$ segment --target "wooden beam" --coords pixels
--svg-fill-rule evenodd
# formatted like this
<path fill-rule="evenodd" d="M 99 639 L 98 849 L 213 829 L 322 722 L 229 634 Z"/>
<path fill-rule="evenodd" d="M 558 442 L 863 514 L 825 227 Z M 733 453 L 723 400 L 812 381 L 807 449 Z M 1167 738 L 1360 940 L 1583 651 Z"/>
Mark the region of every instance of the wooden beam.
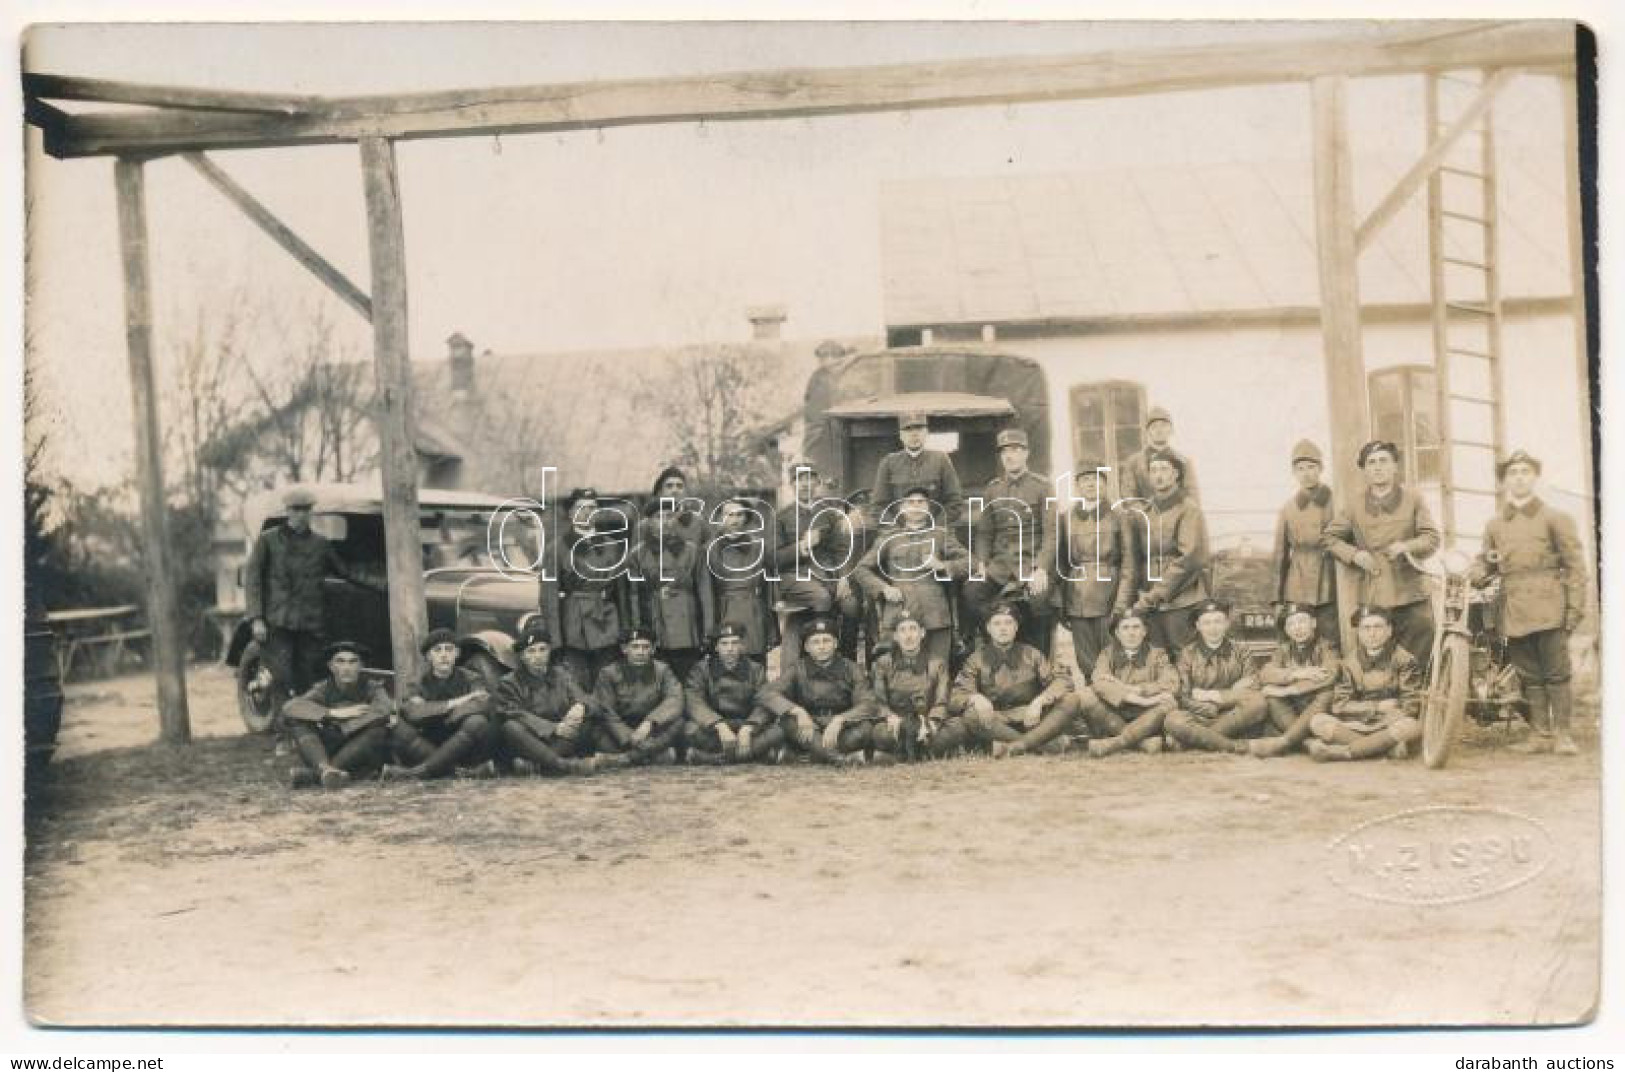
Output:
<path fill-rule="evenodd" d="M 168 515 L 162 472 L 162 446 L 152 354 L 150 285 L 143 166 L 139 161 L 119 159 L 114 170 L 120 243 L 125 285 L 126 332 L 136 438 L 136 455 L 142 519 L 144 569 L 148 598 L 148 621 L 152 636 L 161 739 L 174 745 L 188 742 L 191 738 L 184 670 L 183 638 L 169 562 Z"/>
<path fill-rule="evenodd" d="M 1600 562 L 1600 530 L 1597 524 L 1597 481 L 1594 428 L 1600 413 L 1593 391 L 1594 382 L 1591 371 L 1592 334 L 1589 330 L 1587 260 L 1594 252 L 1586 248 L 1582 191 L 1581 129 L 1580 80 L 1572 77 L 1559 85 L 1563 108 L 1567 233 L 1572 289 L 1570 311 L 1574 340 L 1576 381 L 1579 399 L 1578 428 L 1581 439 L 1583 485 L 1583 522 L 1594 553 L 1592 574 L 1588 579 L 1588 598 L 1594 600 L 1599 579 L 1595 566 Z M 1595 106 L 1589 110 L 1589 120 L 1595 123 Z M 1590 147 L 1594 155 L 1595 140 Z"/>
<path fill-rule="evenodd" d="M 202 153 L 187 153 L 182 156 L 190 165 L 256 225 L 343 300 L 370 322 L 372 318 L 372 302 L 362 290 L 275 216 L 269 208 L 255 198 L 214 162 Z"/>
<path fill-rule="evenodd" d="M 253 113 L 288 116 L 303 114 L 319 109 L 323 102 L 321 97 L 260 93 L 187 87 L 153 85 L 37 73 L 26 73 L 22 76 L 24 93 L 34 97 L 73 101 L 157 106 L 191 111 Z"/>
<path fill-rule="evenodd" d="M 1363 252 L 1375 235 L 1432 176 L 1463 135 L 1483 117 L 1495 99 L 1519 73 L 1514 67 L 1495 71 L 1484 83 L 1477 95 L 1443 133 L 1437 135 L 1420 157 L 1359 226 L 1356 233 L 1356 247 Z M 1428 136 L 1435 137 L 1435 132 L 1429 129 Z"/>
<path fill-rule="evenodd" d="M 625 125 L 774 119 L 1109 97 L 1302 80 L 1328 74 L 1375 75 L 1438 68 L 1571 62 L 1575 47 L 1575 22 L 1548 20 L 1483 25 L 1464 31 L 1455 23 L 1401 24 L 1378 33 L 1312 40 L 1136 50 L 1053 57 L 1009 57 L 851 68 L 777 70 L 335 99 L 308 117 L 280 117 L 168 112 L 143 115 L 90 114 L 72 117 L 60 156 L 87 156 L 123 152 L 158 154 L 192 150 L 338 143 L 373 135 L 401 139 L 581 130 Z"/>
<path fill-rule="evenodd" d="M 406 684 L 417 680 L 421 672 L 419 643 L 427 630 L 417 485 L 412 378 L 408 350 L 407 284 L 403 224 L 394 146 L 387 138 L 367 137 L 360 144 L 367 210 L 374 315 L 373 326 L 377 397 L 375 420 L 380 446 L 392 651 L 398 698 Z"/>
<path fill-rule="evenodd" d="M 1317 245 L 1325 373 L 1331 438 L 1332 485 L 1338 509 L 1344 508 L 1363 491 L 1363 481 L 1357 466 L 1358 449 L 1369 434 L 1366 373 L 1362 344 L 1353 187 L 1354 178 L 1348 131 L 1345 77 L 1329 76 L 1313 80 L 1311 98 Z M 1348 617 L 1361 599 L 1361 585 L 1353 568 L 1338 564 L 1336 569 L 1343 651 L 1355 651 L 1354 631 Z"/>

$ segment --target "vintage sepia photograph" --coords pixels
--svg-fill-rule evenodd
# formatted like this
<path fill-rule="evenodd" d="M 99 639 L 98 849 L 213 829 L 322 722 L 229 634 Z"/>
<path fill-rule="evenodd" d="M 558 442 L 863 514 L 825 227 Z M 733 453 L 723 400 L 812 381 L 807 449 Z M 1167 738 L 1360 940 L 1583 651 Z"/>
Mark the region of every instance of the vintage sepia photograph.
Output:
<path fill-rule="evenodd" d="M 988 1030 L 1575 1027 L 1599 1015 L 1603 916 L 1595 36 L 1575 20 L 36 23 L 21 38 L 25 193 L 23 996 L 34 1027 Z"/>

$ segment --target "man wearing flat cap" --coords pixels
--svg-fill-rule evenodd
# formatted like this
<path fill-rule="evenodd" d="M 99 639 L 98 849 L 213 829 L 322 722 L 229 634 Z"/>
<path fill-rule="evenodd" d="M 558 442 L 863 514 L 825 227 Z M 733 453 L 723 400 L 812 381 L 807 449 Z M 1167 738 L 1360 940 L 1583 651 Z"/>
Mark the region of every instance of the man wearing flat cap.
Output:
<path fill-rule="evenodd" d="M 1322 482 L 1323 460 L 1321 449 L 1305 438 L 1292 449 L 1291 469 L 1299 490 L 1282 507 L 1277 521 L 1272 560 L 1275 580 L 1274 602 L 1312 609 L 1321 639 L 1335 647 L 1340 646 L 1340 624 L 1337 612 L 1335 562 L 1326 546 L 1325 531 L 1332 518 L 1332 491 Z"/>
<path fill-rule="evenodd" d="M 903 449 L 886 455 L 878 465 L 869 511 L 873 525 L 896 515 L 895 505 L 910 487 L 923 487 L 929 490 L 931 501 L 944 511 L 944 524 L 951 528 L 960 520 L 964 504 L 964 496 L 960 480 L 952 460 L 946 453 L 925 448 L 928 425 L 926 413 L 914 412 L 899 416 L 899 435 Z"/>
<path fill-rule="evenodd" d="M 456 664 L 460 651 L 456 634 L 447 628 L 431 629 L 421 645 L 427 664 L 417 685 L 410 687 L 390 730 L 397 765 L 384 766 L 384 780 L 423 780 L 447 776 L 455 771 L 459 776 L 477 778 L 495 776 L 495 765 L 489 757 L 492 740 L 492 700 L 480 675 Z"/>
<path fill-rule="evenodd" d="M 525 776 L 586 774 L 626 764 L 619 755 L 592 755 L 595 720 L 594 704 L 572 673 L 553 661 L 552 635 L 545 621 L 538 618 L 527 623 L 513 643 L 519 666 L 499 683 L 495 703 L 500 726 L 499 735 L 504 750 L 512 757 L 513 772 Z"/>
<path fill-rule="evenodd" d="M 802 657 L 782 671 L 763 693 L 763 704 L 779 719 L 791 747 L 817 762 L 829 764 L 862 763 L 872 740 L 872 723 L 878 716 L 873 694 L 866 677 L 856 664 L 838 653 L 838 626 L 829 615 L 815 615 L 805 627 Z"/>
<path fill-rule="evenodd" d="M 1398 641 L 1426 671 L 1431 661 L 1435 627 L 1429 590 L 1423 574 L 1407 558 L 1425 559 L 1438 551 L 1441 533 L 1422 497 L 1399 482 L 1400 451 L 1394 443 L 1375 439 L 1363 445 L 1356 458 L 1367 486 L 1363 494 L 1350 496 L 1325 529 L 1326 547 L 1339 561 L 1363 571 L 1359 583 L 1362 604 L 1386 610 Z"/>
<path fill-rule="evenodd" d="M 680 740 L 684 710 L 683 686 L 669 667 L 654 657 L 656 635 L 649 629 L 636 627 L 628 631 L 621 645 L 622 658 L 600 671 L 593 694 L 598 716 L 595 745 L 599 753 L 624 753 L 633 764 L 668 763 L 675 761 L 674 747 Z"/>
<path fill-rule="evenodd" d="M 304 765 L 288 772 L 291 786 L 306 787 L 318 784 L 329 790 L 346 786 L 354 776 L 378 770 L 389 756 L 389 724 L 395 708 L 384 686 L 361 675 L 367 648 L 347 640 L 333 643 L 325 649 L 329 677 L 286 703 L 282 712 L 290 728 L 295 748 Z"/>
<path fill-rule="evenodd" d="M 286 697 L 307 691 L 321 675 L 325 644 L 323 580 L 332 575 L 377 591 L 387 591 L 384 585 L 353 570 L 337 553 L 329 541 L 310 527 L 315 496 L 307 487 L 293 487 L 283 497 L 286 515 L 282 523 L 260 531 L 244 569 L 245 617 L 263 660 Z"/>
<path fill-rule="evenodd" d="M 1171 416 L 1165 408 L 1158 406 L 1148 410 L 1144 424 L 1145 444 L 1143 448 L 1129 457 L 1123 465 L 1118 484 L 1121 498 L 1152 499 L 1156 492 L 1151 481 L 1149 463 L 1156 455 L 1167 455 L 1178 459 L 1182 474 L 1182 486 L 1186 494 L 1193 499 L 1199 497 L 1194 464 L 1189 457 L 1173 448 L 1172 443 L 1174 428 Z"/>
<path fill-rule="evenodd" d="M 1567 641 L 1584 614 L 1587 575 L 1584 554 L 1573 519 L 1534 495 L 1542 464 L 1525 450 L 1517 450 L 1500 462 L 1496 470 L 1504 491 L 1500 510 L 1486 524 L 1481 550 L 1471 575 L 1474 583 L 1482 585 L 1497 577 L 1500 581 L 1497 623 L 1507 643 L 1507 656 L 1519 675 L 1534 732 L 1528 740 L 1512 747 L 1522 751 L 1552 751 L 1565 756 L 1579 752 L 1572 738 L 1571 668 Z"/>
<path fill-rule="evenodd" d="M 1053 514 L 1049 478 L 1028 469 L 1029 439 L 1024 429 L 1006 429 L 999 432 L 995 443 L 1002 472 L 984 487 L 981 506 L 970 523 L 971 572 L 963 590 L 966 615 L 962 627 L 966 633 L 979 636 L 988 608 L 1014 587 L 1024 588 L 1031 597 L 1022 624 L 1021 640 L 1049 654 L 1054 620 L 1046 599 L 1050 581 Z"/>
<path fill-rule="evenodd" d="M 718 628 L 711 655 L 697 663 L 689 673 L 684 692 L 686 710 L 683 737 L 688 746 L 687 760 L 691 763 L 719 763 L 744 762 L 763 758 L 784 744 L 785 736 L 774 715 L 761 702 L 767 683 L 765 667 L 744 655 L 745 629 L 737 623 L 725 622 Z"/>

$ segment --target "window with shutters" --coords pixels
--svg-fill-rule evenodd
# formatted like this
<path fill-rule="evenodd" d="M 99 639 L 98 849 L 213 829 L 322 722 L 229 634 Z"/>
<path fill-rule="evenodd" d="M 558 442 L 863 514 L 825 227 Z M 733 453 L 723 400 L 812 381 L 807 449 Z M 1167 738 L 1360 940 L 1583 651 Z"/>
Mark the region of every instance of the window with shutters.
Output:
<path fill-rule="evenodd" d="M 1411 485 L 1437 484 L 1440 479 L 1441 436 L 1438 417 L 1435 372 L 1430 366 L 1406 365 L 1376 370 L 1368 374 L 1368 390 L 1373 438 L 1391 441 L 1399 447 L 1402 454 L 1400 468 L 1402 482 Z"/>
<path fill-rule="evenodd" d="M 1077 465 L 1097 464 L 1110 467 L 1114 473 L 1119 472 L 1130 456 L 1142 448 L 1146 395 L 1143 385 L 1126 381 L 1110 381 L 1100 383 L 1077 385 L 1070 392 L 1074 455 Z"/>

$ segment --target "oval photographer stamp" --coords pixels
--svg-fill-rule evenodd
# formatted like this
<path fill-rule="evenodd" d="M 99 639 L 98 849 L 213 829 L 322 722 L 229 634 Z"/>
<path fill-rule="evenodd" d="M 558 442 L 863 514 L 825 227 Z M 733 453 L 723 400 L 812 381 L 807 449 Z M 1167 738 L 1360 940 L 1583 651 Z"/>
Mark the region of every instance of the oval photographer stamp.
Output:
<path fill-rule="evenodd" d="M 1420 906 L 1443 906 L 1491 897 L 1512 890 L 1538 877 L 1551 864 L 1554 843 L 1545 827 L 1533 818 L 1499 808 L 1472 806 L 1431 806 L 1395 813 L 1363 823 L 1328 843 L 1328 878 L 1348 893 L 1371 901 Z"/>

